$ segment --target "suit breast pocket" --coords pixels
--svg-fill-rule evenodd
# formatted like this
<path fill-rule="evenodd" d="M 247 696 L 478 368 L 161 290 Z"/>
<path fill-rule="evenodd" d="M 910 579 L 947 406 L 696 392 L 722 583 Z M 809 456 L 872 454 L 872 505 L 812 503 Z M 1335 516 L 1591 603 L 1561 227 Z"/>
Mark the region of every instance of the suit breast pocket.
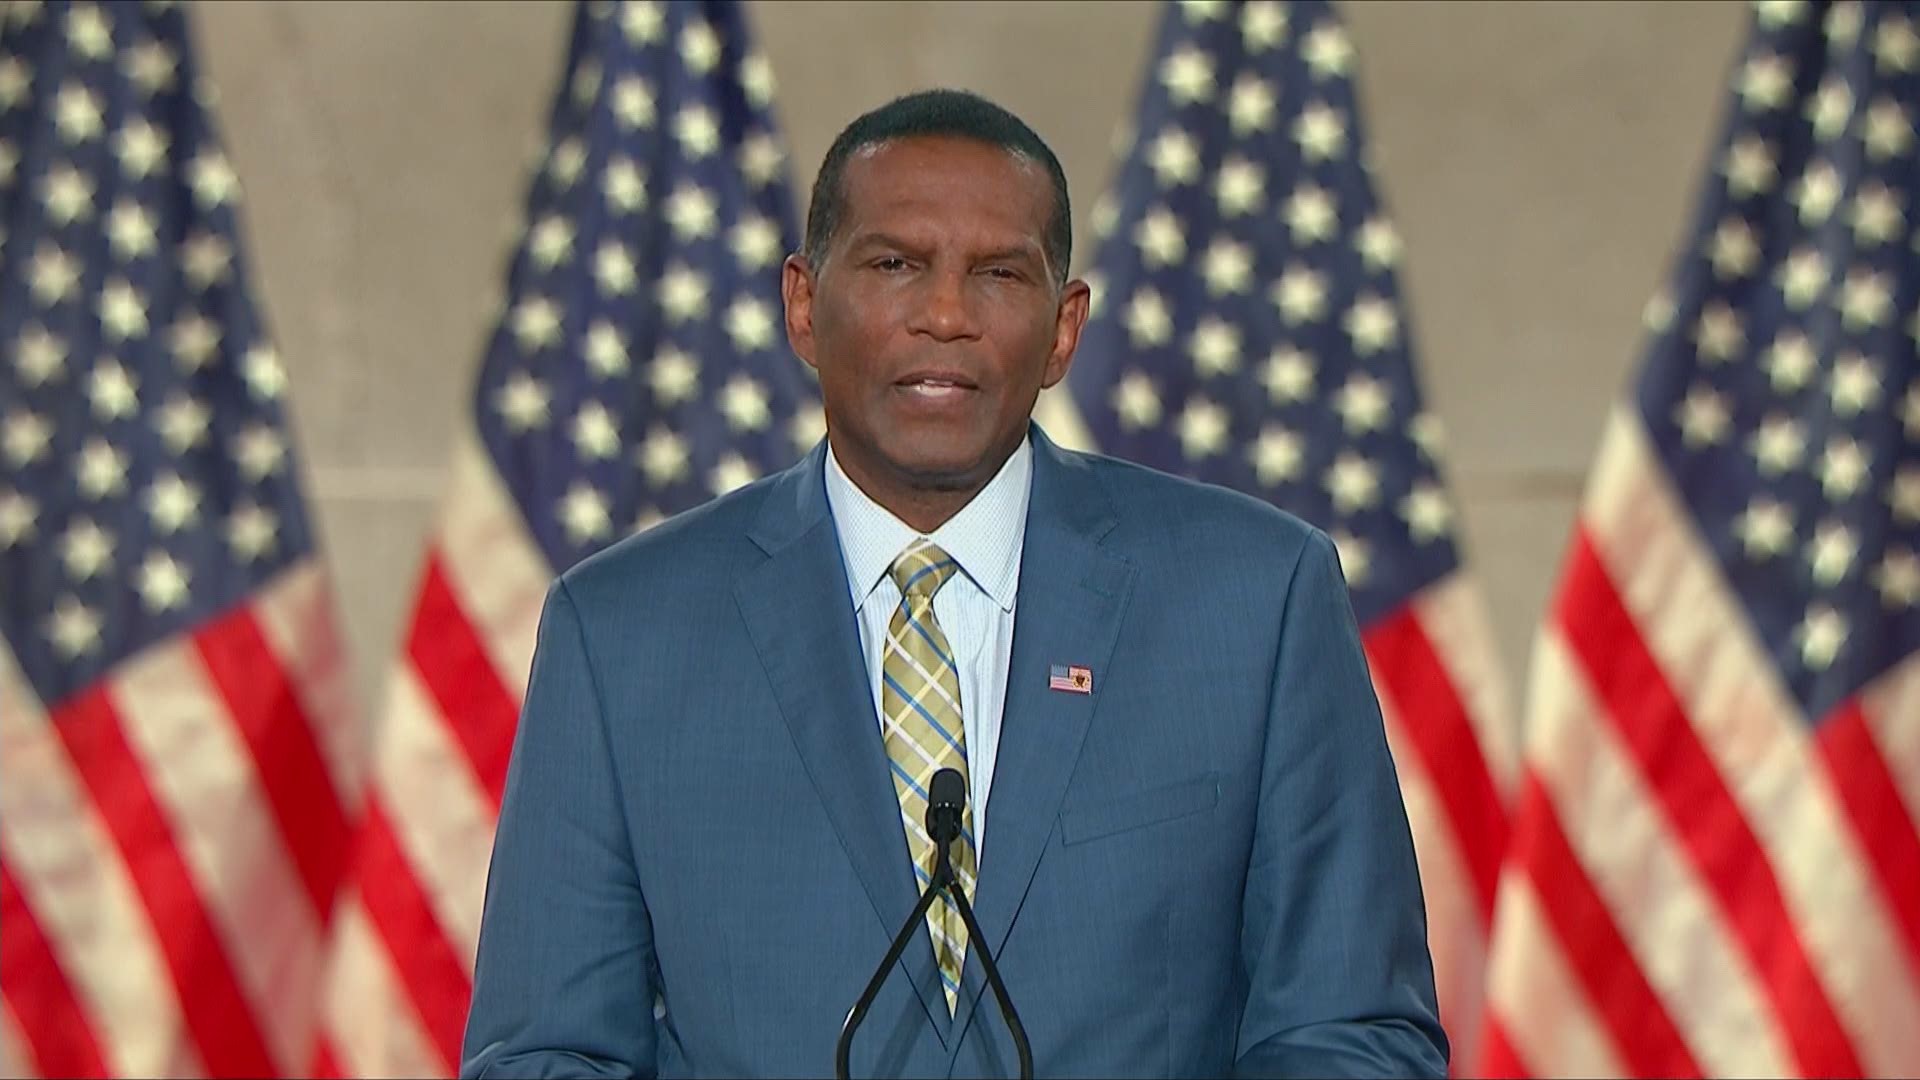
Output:
<path fill-rule="evenodd" d="M 1065 808 L 1060 819 L 1062 844 L 1073 845 L 1211 810 L 1219 801 L 1219 773 L 1209 773 L 1113 798 L 1107 798 Z"/>

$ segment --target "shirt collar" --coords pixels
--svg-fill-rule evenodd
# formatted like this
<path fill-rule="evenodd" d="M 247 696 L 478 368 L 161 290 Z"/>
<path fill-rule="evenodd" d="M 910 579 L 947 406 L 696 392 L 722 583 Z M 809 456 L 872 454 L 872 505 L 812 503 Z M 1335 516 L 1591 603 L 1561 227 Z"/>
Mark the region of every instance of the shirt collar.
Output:
<path fill-rule="evenodd" d="M 1025 438 L 988 484 L 958 512 L 927 537 L 951 556 L 970 580 L 1005 612 L 1013 610 L 1031 486 L 1033 464 L 1030 438 Z M 840 541 L 853 604 L 857 609 L 887 575 L 893 561 L 921 534 L 864 493 L 843 471 L 829 441 L 825 471 L 826 492 Z"/>

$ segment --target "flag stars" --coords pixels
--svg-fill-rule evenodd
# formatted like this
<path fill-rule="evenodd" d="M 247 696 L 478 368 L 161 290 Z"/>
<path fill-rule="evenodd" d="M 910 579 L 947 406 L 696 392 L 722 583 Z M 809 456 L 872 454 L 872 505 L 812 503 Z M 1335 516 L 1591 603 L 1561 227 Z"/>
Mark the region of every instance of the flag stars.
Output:
<path fill-rule="evenodd" d="M 1777 414 L 1768 417 L 1763 421 L 1750 440 L 1749 445 L 1761 473 L 1768 478 L 1776 478 L 1799 465 L 1805 457 L 1806 437 L 1800 423 L 1791 417 Z"/>
<path fill-rule="evenodd" d="M 136 117 L 124 123 L 114 137 L 114 150 L 122 171 L 129 179 L 141 180 L 151 175 L 167 153 L 168 141 L 153 125 L 143 118 Z"/>
<path fill-rule="evenodd" d="M 158 478 L 147 488 L 145 502 L 148 513 L 158 531 L 170 535 L 193 523 L 197 519 L 200 497 L 198 489 L 175 473 L 167 473 Z"/>
<path fill-rule="evenodd" d="M 1785 552 L 1792 542 L 1795 528 L 1791 510 L 1785 504 L 1763 497 L 1757 497 L 1751 501 L 1734 523 L 1734 533 L 1741 543 L 1748 557 L 1756 561 L 1765 561 L 1776 557 Z"/>
<path fill-rule="evenodd" d="M 594 277 L 602 296 L 609 298 L 623 296 L 633 291 L 637 280 L 637 273 L 633 259 L 626 247 L 618 241 L 610 239 L 603 242 L 595 254 Z"/>
<path fill-rule="evenodd" d="M 0 489 L 0 550 L 8 549 L 34 536 L 38 508 L 32 499 L 10 489 Z"/>
<path fill-rule="evenodd" d="M 286 456 L 286 445 L 282 437 L 272 428 L 263 424 L 252 424 L 235 437 L 234 457 L 242 472 L 252 482 L 257 483 L 278 471 Z"/>
<path fill-rule="evenodd" d="M 1208 102 L 1213 96 L 1215 91 L 1214 71 L 1211 59 L 1200 49 L 1188 44 L 1164 59 L 1160 67 L 1159 78 L 1176 107 Z"/>
<path fill-rule="evenodd" d="M 684 441 L 674 432 L 663 426 L 655 426 L 648 434 L 638 450 L 639 463 L 653 488 L 663 488 L 683 478 L 688 471 L 690 456 Z"/>
<path fill-rule="evenodd" d="M 730 427 L 735 433 L 742 434 L 757 432 L 767 427 L 771 421 L 769 398 L 765 388 L 756 380 L 746 374 L 735 374 L 721 389 L 718 403 L 720 411 L 726 418 Z"/>
<path fill-rule="evenodd" d="M 549 418 L 550 394 L 544 383 L 525 372 L 515 372 L 495 394 L 495 405 L 509 433 L 519 435 L 543 427 Z"/>
<path fill-rule="evenodd" d="M 1450 529 L 1452 516 L 1451 506 L 1440 489 L 1430 482 L 1422 481 L 1415 484 L 1409 493 L 1400 503 L 1400 512 L 1416 542 L 1425 543 L 1444 538 Z"/>
<path fill-rule="evenodd" d="M 696 161 L 712 154 L 720 146 L 720 131 L 718 123 L 711 111 L 702 106 L 695 105 L 684 108 L 675 115 L 674 134 L 689 158 Z"/>
<path fill-rule="evenodd" d="M 49 444 L 52 434 L 51 425 L 36 413 L 18 408 L 0 421 L 0 443 L 9 462 L 19 468 L 38 460 Z"/>
<path fill-rule="evenodd" d="M 1220 169 L 1215 179 L 1215 199 L 1223 217 L 1229 218 L 1251 213 L 1261 208 L 1265 195 L 1265 175 L 1259 167 L 1243 158 L 1236 157 L 1228 160 Z"/>
<path fill-rule="evenodd" d="M 116 342 L 144 337 L 149 329 L 145 296 L 124 279 L 114 278 L 102 291 L 98 304 L 98 314 L 103 331 L 109 340 Z"/>
<path fill-rule="evenodd" d="M 1197 461 L 1220 453 L 1227 443 L 1230 427 L 1230 418 L 1225 409 L 1203 397 L 1196 396 L 1190 399 L 1178 420 L 1176 434 L 1181 443 L 1184 456 L 1191 461 Z"/>
<path fill-rule="evenodd" d="M 211 415 L 204 404 L 192 397 L 176 393 L 158 412 L 155 424 L 162 440 L 174 455 L 181 455 L 204 442 Z"/>
<path fill-rule="evenodd" d="M 1752 135 L 1746 135 L 1739 138 L 1730 149 L 1723 169 L 1730 193 L 1739 199 L 1767 193 L 1778 180 L 1777 166 L 1774 153 L 1763 139 Z"/>
<path fill-rule="evenodd" d="M 1157 425 L 1162 415 L 1163 406 L 1158 392 L 1151 378 L 1137 370 L 1127 372 L 1116 384 L 1111 395 L 1110 402 L 1122 427 L 1129 431 L 1136 431 Z"/>
<path fill-rule="evenodd" d="M 1308 34 L 1302 45 L 1301 54 L 1317 80 L 1346 75 L 1354 53 L 1350 41 L 1337 24 L 1328 23 L 1317 27 Z"/>
<path fill-rule="evenodd" d="M 544 217 L 528 232 L 528 253 L 534 264 L 542 271 L 549 271 L 571 259 L 575 237 L 575 229 L 571 222 L 559 215 L 551 214 Z"/>
<path fill-rule="evenodd" d="M 1696 325 L 1694 337 L 1700 356 L 1709 363 L 1723 363 L 1734 359 L 1745 346 L 1745 334 L 1739 315 L 1724 302 L 1715 301 L 1703 311 Z"/>
<path fill-rule="evenodd" d="M 607 537 L 611 532 L 611 518 L 605 497 L 591 485 L 579 480 L 570 488 L 560 501 L 559 515 L 566 533 L 573 544 L 581 545 Z"/>
<path fill-rule="evenodd" d="M 683 243 L 711 235 L 716 227 L 716 201 L 707 190 L 697 185 L 683 184 L 669 196 L 665 210 L 666 217 L 677 237 Z"/>
<path fill-rule="evenodd" d="M 618 125 L 626 130 L 649 129 L 657 122 L 657 110 L 654 92 L 646 80 L 638 76 L 628 75 L 616 81 L 611 98 L 610 106 Z"/>
<path fill-rule="evenodd" d="M 1762 25 L 1771 30 L 1777 30 L 1797 22 L 1805 10 L 1805 0 L 1759 0 L 1755 5 L 1756 16 Z"/>
<path fill-rule="evenodd" d="M 1792 90 L 1792 70 L 1787 61 L 1778 55 L 1764 54 L 1749 59 L 1743 66 L 1738 77 L 1738 92 L 1749 112 L 1767 111 L 1778 108 L 1788 101 Z"/>
<path fill-rule="evenodd" d="M 611 161 L 602 173 L 602 190 L 610 207 L 618 213 L 631 213 L 645 207 L 647 199 L 645 176 L 630 158 L 620 156 Z"/>
<path fill-rule="evenodd" d="M 649 383 L 656 401 L 665 408 L 691 399 L 698 392 L 699 370 L 697 363 L 683 351 L 668 344 L 656 354 L 649 367 Z"/>
<path fill-rule="evenodd" d="M 530 355 L 558 344 L 562 333 L 561 315 L 558 306 L 546 296 L 532 295 L 521 300 L 514 307 L 509 317 L 511 332 L 517 340 L 521 352 Z"/>
<path fill-rule="evenodd" d="M 767 349 L 775 343 L 775 318 L 768 305 L 759 299 L 744 296 L 735 300 L 728 308 L 725 319 L 725 327 L 735 349 L 744 353 Z"/>
<path fill-rule="evenodd" d="M 803 453 L 815 446 L 827 433 L 824 411 L 819 405 L 800 405 L 789 421 L 789 436 L 796 451 Z"/>
<path fill-rule="evenodd" d="M 1920 605 L 1920 560 L 1913 551 L 1902 548 L 1888 551 L 1872 574 L 1872 584 L 1879 593 L 1884 606 L 1894 610 L 1910 609 Z"/>
<path fill-rule="evenodd" d="M 1329 536 L 1336 548 L 1336 552 L 1344 577 L 1352 584 L 1364 584 L 1370 579 L 1372 547 L 1366 540 L 1348 531 L 1336 529 L 1330 532 Z"/>
<path fill-rule="evenodd" d="M 37 388 L 63 375 L 67 349 L 65 342 L 36 324 L 23 331 L 15 341 L 14 365 L 23 384 L 31 388 Z"/>
<path fill-rule="evenodd" d="M 1743 219 L 1729 218 L 1717 227 L 1710 243 L 1709 260 L 1718 279 L 1728 281 L 1744 277 L 1752 272 L 1760 259 L 1760 250 L 1753 230 Z"/>
<path fill-rule="evenodd" d="M 1849 273 L 1841 289 L 1840 306 L 1843 322 L 1847 329 L 1856 332 L 1878 327 L 1886 323 L 1892 314 L 1893 297 L 1885 277 L 1881 273 L 1856 270 Z"/>
<path fill-rule="evenodd" d="M 629 356 L 625 339 L 612 324 L 604 320 L 597 320 L 591 327 L 586 337 L 583 353 L 589 367 L 600 378 L 613 378 L 629 370 Z"/>
<path fill-rule="evenodd" d="M 1896 521 L 1904 525 L 1920 524 L 1920 466 L 1908 465 L 1900 468 L 1896 474 L 1888 493 L 1887 499 Z"/>
<path fill-rule="evenodd" d="M 670 324 L 684 323 L 704 316 L 708 308 L 708 284 L 704 276 L 684 265 L 674 265 L 660 279 L 659 300 Z"/>
<path fill-rule="evenodd" d="M 1167 128 L 1154 139 L 1148 150 L 1147 160 L 1157 179 L 1160 187 L 1168 188 L 1193 182 L 1199 174 L 1200 166 L 1199 153 L 1193 138 L 1179 128 Z"/>
<path fill-rule="evenodd" d="M 1251 282 L 1253 270 L 1253 255 L 1250 246 L 1223 238 L 1215 241 L 1208 249 L 1203 260 L 1202 274 L 1210 294 L 1215 297 L 1246 292 Z"/>
<path fill-rule="evenodd" d="M 1920 40 L 1909 21 L 1903 18 L 1889 17 L 1882 19 L 1877 28 L 1872 48 L 1878 69 L 1884 72 L 1911 73 L 1920 59 Z"/>
<path fill-rule="evenodd" d="M 1389 388 L 1384 381 L 1362 373 L 1354 373 L 1335 394 L 1335 410 L 1342 418 L 1343 427 L 1351 436 L 1382 429 L 1392 413 Z"/>
<path fill-rule="evenodd" d="M 1731 426 L 1732 417 L 1725 397 L 1704 384 L 1695 384 L 1676 411 L 1676 420 L 1685 443 L 1692 450 L 1715 445 L 1725 440 Z"/>
<path fill-rule="evenodd" d="M 1795 186 L 1790 199 L 1798 208 L 1801 224 L 1808 226 L 1818 226 L 1830 217 L 1843 193 L 1844 183 L 1839 173 L 1830 162 L 1820 161 L 1809 166 Z"/>
<path fill-rule="evenodd" d="M 1858 542 L 1851 530 L 1841 523 L 1829 521 L 1819 525 L 1807 549 L 1807 557 L 1815 582 L 1824 587 L 1832 587 L 1852 572 L 1858 552 Z"/>
<path fill-rule="evenodd" d="M 1241 75 L 1235 82 L 1229 93 L 1228 106 L 1228 120 L 1235 137 L 1243 138 L 1268 129 L 1272 124 L 1277 106 L 1277 99 L 1272 84 L 1250 73 Z"/>
<path fill-rule="evenodd" d="M 232 247 L 218 233 L 197 232 L 182 244 L 181 253 L 183 268 L 188 278 L 197 290 L 203 291 L 227 278 L 233 257 Z"/>
<path fill-rule="evenodd" d="M 104 59 L 112 53 L 113 47 L 111 25 L 106 17 L 96 5 L 88 4 L 73 7 L 68 14 L 66 34 L 69 45 L 81 55 L 94 60 Z"/>
<path fill-rule="evenodd" d="M 1239 370 L 1241 354 L 1240 334 L 1235 327 L 1217 318 L 1208 317 L 1198 324 L 1189 341 L 1189 352 L 1193 360 L 1196 374 L 1200 378 L 1230 375 Z"/>
<path fill-rule="evenodd" d="M 1856 441 L 1838 436 L 1827 444 L 1818 467 L 1822 487 L 1828 500 L 1835 502 L 1849 498 L 1857 492 L 1869 473 L 1869 462 L 1866 455 Z"/>
<path fill-rule="evenodd" d="M 1244 46 L 1249 52 L 1256 53 L 1272 48 L 1285 40 L 1288 27 L 1287 10 L 1275 0 L 1257 0 L 1243 7 L 1241 14 L 1241 35 Z"/>
<path fill-rule="evenodd" d="M 274 514 L 252 503 L 242 503 L 227 519 L 225 534 L 226 541 L 238 559 L 251 563 L 273 552 L 277 542 L 277 520 Z"/>
<path fill-rule="evenodd" d="M 734 226 L 729 235 L 729 245 L 736 260 L 746 269 L 763 269 L 773 267 L 781 261 L 783 252 L 782 238 L 778 226 L 766 217 L 755 214 L 745 217 Z"/>
<path fill-rule="evenodd" d="M 1875 102 L 1869 109 L 1864 120 L 1862 138 L 1871 161 L 1880 162 L 1905 154 L 1912 146 L 1914 134 L 1910 119 L 1903 107 L 1893 100 L 1883 98 Z"/>
<path fill-rule="evenodd" d="M 1794 638 L 1799 647 L 1802 663 L 1812 670 L 1823 671 L 1830 667 L 1847 640 L 1849 629 L 1847 619 L 1830 606 L 1817 605 L 1810 608 L 1795 632 Z"/>
<path fill-rule="evenodd" d="M 1172 339 L 1173 319 L 1165 301 L 1155 290 L 1144 288 L 1135 293 L 1129 303 L 1124 319 L 1131 340 L 1136 348 L 1148 348 L 1166 344 Z"/>
<path fill-rule="evenodd" d="M 1305 450 L 1303 439 L 1292 430 L 1277 424 L 1269 424 L 1262 430 L 1247 454 L 1254 467 L 1256 477 L 1262 485 L 1272 487 L 1297 480 L 1304 466 Z"/>
<path fill-rule="evenodd" d="M 1858 39 L 1863 19 L 1861 5 L 1855 0 L 1843 0 L 1826 8 L 1826 21 L 1824 32 L 1830 49 L 1839 50 L 1851 49 Z"/>
<path fill-rule="evenodd" d="M 1897 196 L 1883 184 L 1876 181 L 1863 190 L 1854 200 L 1851 218 L 1856 243 L 1865 246 L 1885 244 L 1896 238 L 1905 227 L 1905 217 Z"/>
<path fill-rule="evenodd" d="M 1327 470 L 1325 481 L 1336 511 L 1342 514 L 1350 514 L 1373 506 L 1378 500 L 1380 477 L 1378 467 L 1364 457 L 1352 452 L 1343 452 Z"/>
<path fill-rule="evenodd" d="M 1853 112 L 1854 98 L 1844 79 L 1836 76 L 1829 76 L 1814 94 L 1805 109 L 1805 117 L 1810 123 L 1817 138 L 1824 141 L 1833 139 L 1844 131 Z"/>
<path fill-rule="evenodd" d="M 86 498 L 97 500 L 118 494 L 125 489 L 128 463 L 125 455 L 110 444 L 98 438 L 89 440 L 82 449 L 75 464 L 76 478 L 79 489 Z"/>
<path fill-rule="evenodd" d="M 282 396 L 287 384 L 287 376 L 275 350 L 269 346 L 262 344 L 248 349 L 242 361 L 242 375 L 254 396 L 264 401 L 272 401 Z"/>
<path fill-rule="evenodd" d="M 187 170 L 188 180 L 197 202 L 204 209 L 212 209 L 228 203 L 233 199 L 238 187 L 237 177 L 224 155 L 216 151 L 203 151 L 189 163 Z"/>
<path fill-rule="evenodd" d="M 1837 414 L 1848 417 L 1855 416 L 1872 407 L 1879 401 L 1882 388 L 1878 372 L 1874 364 L 1864 356 L 1854 353 L 1843 357 L 1836 365 L 1830 378 L 1830 398 Z"/>
<path fill-rule="evenodd" d="M 580 456 L 587 460 L 611 460 L 618 455 L 620 438 L 618 426 L 609 410 L 598 401 L 588 401 L 578 410 L 574 418 L 571 430 L 572 439 Z"/>
<path fill-rule="evenodd" d="M 1397 232 L 1391 224 L 1383 218 L 1376 217 L 1363 224 L 1358 233 L 1356 247 L 1368 269 L 1378 272 L 1392 267 L 1397 264 L 1401 251 L 1401 243 Z"/>
<path fill-rule="evenodd" d="M 720 496 L 751 483 L 758 475 L 752 466 L 737 452 L 728 452 L 711 470 L 708 477 L 710 490 L 715 497 Z"/>
<path fill-rule="evenodd" d="M 1284 320 L 1290 325 L 1315 322 L 1324 315 L 1327 304 L 1327 285 L 1324 275 L 1302 264 L 1295 264 L 1286 268 L 1272 290 L 1272 297 Z"/>
<path fill-rule="evenodd" d="M 84 175 L 70 166 L 64 164 L 49 169 L 41 185 L 42 202 L 48 216 L 54 224 L 63 227 L 92 216 L 95 187 Z"/>
<path fill-rule="evenodd" d="M 739 152 L 739 166 L 749 181 L 757 187 L 764 188 L 781 178 L 785 163 L 785 153 L 771 134 L 761 131 L 748 136 L 742 141 Z"/>
<path fill-rule="evenodd" d="M 1367 357 L 1393 346 L 1398 341 L 1398 318 L 1391 304 L 1381 297 L 1369 294 L 1359 298 L 1346 314 L 1343 324 L 1359 356 Z"/>
<path fill-rule="evenodd" d="M 704 21 L 696 20 L 688 24 L 682 31 L 679 44 L 681 57 L 692 71 L 698 74 L 705 74 L 713 70 L 718 63 L 722 52 L 722 43 L 710 24 Z"/>
<path fill-rule="evenodd" d="M 637 46 L 658 42 L 662 37 L 664 25 L 664 13 L 660 4 L 654 0 L 627 0 L 622 4 L 620 20 L 622 32 L 629 42 Z"/>
<path fill-rule="evenodd" d="M 108 217 L 108 233 L 111 247 L 122 262 L 152 254 L 158 245 L 153 217 L 137 202 L 122 199 L 113 208 Z"/>
<path fill-rule="evenodd" d="M 1345 150 L 1347 134 L 1345 120 L 1338 111 L 1321 102 L 1314 102 L 1304 109 L 1294 124 L 1293 135 L 1300 147 L 1304 158 L 1309 162 L 1321 162 L 1339 157 Z"/>
<path fill-rule="evenodd" d="M 1818 356 L 1808 339 L 1799 331 L 1789 331 L 1781 334 L 1768 349 L 1764 364 L 1774 389 L 1782 394 L 1797 391 L 1809 382 L 1818 364 Z"/>
<path fill-rule="evenodd" d="M 72 146 L 97 138 L 103 130 L 102 108 L 99 99 L 83 85 L 71 82 L 62 86 L 54 101 L 54 125 L 63 141 Z"/>
<path fill-rule="evenodd" d="M 774 75 L 770 61 L 764 54 L 755 52 L 743 61 L 740 68 L 740 81 L 750 103 L 762 109 L 769 107 L 772 101 L 775 89 Z"/>
<path fill-rule="evenodd" d="M 156 41 L 149 41 L 134 47 L 127 52 L 125 69 L 129 78 L 142 93 L 149 97 L 175 86 L 178 61 L 171 49 Z"/>
<path fill-rule="evenodd" d="M 1185 235 L 1177 217 L 1166 207 L 1160 205 L 1147 213 L 1134 229 L 1134 241 L 1140 252 L 1143 264 L 1151 269 L 1172 265 L 1185 258 L 1186 248 Z"/>
<path fill-rule="evenodd" d="M 560 140 L 552 149 L 549 155 L 547 170 L 549 178 L 560 189 L 570 188 L 579 178 L 585 167 L 588 154 L 583 143 L 578 137 L 569 136 Z"/>
<path fill-rule="evenodd" d="M 1303 401 L 1313 393 L 1315 378 L 1313 361 L 1302 351 L 1292 346 L 1280 346 L 1271 354 L 1262 371 L 1261 379 L 1273 404 L 1282 405 Z"/>
<path fill-rule="evenodd" d="M 46 623 L 47 638 L 64 660 L 72 661 L 98 648 L 102 621 L 97 613 L 71 596 L 65 596 L 58 602 Z"/>
<path fill-rule="evenodd" d="M 1295 189 L 1288 199 L 1285 210 L 1285 220 L 1296 241 L 1300 243 L 1312 243 L 1329 239 L 1338 225 L 1338 212 L 1332 196 L 1325 190 L 1311 183 L 1305 183 Z"/>
<path fill-rule="evenodd" d="M 13 109 L 25 100 L 31 85 L 32 77 L 26 65 L 16 56 L 8 56 L 0 60 L 0 112 Z"/>
<path fill-rule="evenodd" d="M 88 393 L 94 414 L 105 422 L 132 416 L 138 409 L 137 384 L 124 367 L 112 358 L 104 358 L 95 367 L 89 380 Z"/>
<path fill-rule="evenodd" d="M 1901 405 L 1900 416 L 1903 428 L 1908 439 L 1920 442 L 1920 379 L 1910 385 Z"/>

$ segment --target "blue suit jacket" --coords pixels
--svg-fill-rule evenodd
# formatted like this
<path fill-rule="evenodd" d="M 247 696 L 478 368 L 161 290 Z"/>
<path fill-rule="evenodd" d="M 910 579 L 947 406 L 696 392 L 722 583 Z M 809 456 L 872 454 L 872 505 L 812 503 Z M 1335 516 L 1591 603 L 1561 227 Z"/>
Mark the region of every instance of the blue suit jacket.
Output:
<path fill-rule="evenodd" d="M 1445 1075 L 1446 1042 L 1437 1019 L 1416 857 L 1335 551 L 1323 534 L 1252 498 L 1054 446 L 1034 427 L 1035 463 L 1005 716 L 974 905 L 1029 1034 L 1038 1075 Z M 467 1075 L 831 1075 L 839 1026 L 917 898 L 816 448 L 801 464 L 614 546 L 562 575 L 549 594 L 510 769 L 490 873 L 462 1071 Z M 949 1018 L 924 925 L 877 1000 L 853 1047 L 854 1076 L 1015 1076 L 1013 1045 L 970 949 L 957 1014 Z M 1053 664 L 1090 667 L 1091 695 L 1048 689 Z"/>

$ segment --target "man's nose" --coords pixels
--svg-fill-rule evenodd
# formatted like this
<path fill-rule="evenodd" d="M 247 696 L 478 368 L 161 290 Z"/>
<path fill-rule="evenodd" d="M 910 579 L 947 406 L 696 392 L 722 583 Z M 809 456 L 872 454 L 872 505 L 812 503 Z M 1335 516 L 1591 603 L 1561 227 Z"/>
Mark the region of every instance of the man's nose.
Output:
<path fill-rule="evenodd" d="M 915 324 L 912 329 L 943 341 L 957 340 L 977 336 L 976 320 L 965 274 L 956 272 L 935 272 L 925 278 L 920 302 L 915 307 Z"/>

